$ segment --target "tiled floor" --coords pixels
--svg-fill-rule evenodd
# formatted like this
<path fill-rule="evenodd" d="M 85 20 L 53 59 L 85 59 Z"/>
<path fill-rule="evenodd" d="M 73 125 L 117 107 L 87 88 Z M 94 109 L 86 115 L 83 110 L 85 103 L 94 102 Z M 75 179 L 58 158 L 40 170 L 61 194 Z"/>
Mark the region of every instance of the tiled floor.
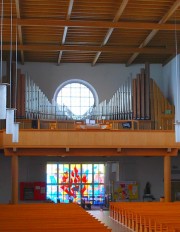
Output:
<path fill-rule="evenodd" d="M 109 217 L 109 211 L 97 210 L 91 210 L 93 211 L 88 211 L 90 214 L 94 216 L 101 221 L 110 228 L 112 229 L 112 232 L 132 232 L 132 230 L 131 230 L 117 222 Z"/>

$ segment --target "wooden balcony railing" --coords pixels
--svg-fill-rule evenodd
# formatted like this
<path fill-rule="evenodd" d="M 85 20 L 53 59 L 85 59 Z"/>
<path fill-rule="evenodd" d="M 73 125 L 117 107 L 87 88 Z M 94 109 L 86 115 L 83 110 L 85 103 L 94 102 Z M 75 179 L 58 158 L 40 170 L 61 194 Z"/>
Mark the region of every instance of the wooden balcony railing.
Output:
<path fill-rule="evenodd" d="M 169 130 L 174 130 L 174 115 L 162 115 L 160 123 L 152 120 L 104 120 L 96 121 L 94 125 L 86 125 L 84 121 L 66 120 L 53 120 L 39 119 L 35 120 L 27 119 L 19 119 L 16 121 L 20 122 L 20 129 L 41 129 L 70 130 L 75 130 L 80 129 L 78 130 L 91 129 L 101 129 L 122 130 L 156 130 Z M 5 129 L 5 124 L 1 123 L 1 129 Z M 159 125 L 157 129 L 157 124 Z"/>

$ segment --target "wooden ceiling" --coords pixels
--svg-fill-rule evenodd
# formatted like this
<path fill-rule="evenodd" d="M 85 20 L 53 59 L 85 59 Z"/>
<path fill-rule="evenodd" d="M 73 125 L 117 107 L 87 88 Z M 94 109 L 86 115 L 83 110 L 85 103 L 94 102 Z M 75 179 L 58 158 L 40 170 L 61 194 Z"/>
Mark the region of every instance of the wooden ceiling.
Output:
<path fill-rule="evenodd" d="M 89 63 L 93 65 L 101 63 L 123 63 L 127 65 L 138 63 L 158 63 L 165 64 L 179 52 L 180 30 L 180 0 L 0 0 L 1 24 L 1 47 L 3 51 L 1 55 L 4 61 L 12 56 L 12 58 L 24 64 L 24 62 L 52 62 L 59 65 L 62 63 Z"/>

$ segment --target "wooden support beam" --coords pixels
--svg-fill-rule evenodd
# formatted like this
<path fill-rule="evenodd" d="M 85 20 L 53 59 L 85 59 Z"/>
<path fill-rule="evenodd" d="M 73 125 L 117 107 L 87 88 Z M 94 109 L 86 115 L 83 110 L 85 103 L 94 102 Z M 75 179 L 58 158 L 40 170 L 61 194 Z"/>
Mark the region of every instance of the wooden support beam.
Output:
<path fill-rule="evenodd" d="M 171 200 L 171 157 L 168 155 L 164 157 L 164 198 L 165 202 L 170 202 Z"/>
<path fill-rule="evenodd" d="M 123 1 L 120 6 L 113 20 L 113 22 L 118 22 L 118 21 L 123 13 L 129 1 L 130 0 L 123 0 Z M 109 28 L 109 30 L 107 32 L 101 45 L 102 46 L 106 45 L 106 44 L 108 41 L 110 37 L 113 32 L 114 28 Z M 97 52 L 95 57 L 92 63 L 93 67 L 94 66 L 101 54 L 101 52 Z"/>
<path fill-rule="evenodd" d="M 20 148 L 16 150 L 16 155 L 19 156 L 60 156 L 64 157 L 69 156 L 91 157 L 98 157 L 96 156 L 103 157 L 107 157 L 112 156 L 116 157 L 123 156 L 142 156 L 146 157 L 163 156 L 163 157 L 168 156 L 177 156 L 178 149 L 173 149 L 172 148 L 170 152 L 167 152 L 167 149 L 144 149 L 136 148 L 138 149 L 112 148 L 107 148 L 109 149 L 102 148 L 98 148 L 98 149 L 94 148 L 88 149 L 90 148 L 80 148 L 82 149 L 76 148 L 70 148 L 72 149 L 66 148 L 57 148 L 53 149 L 47 148 L 48 149 L 42 148 L 38 149 L 34 148 L 27 149 L 23 148 Z M 14 156 L 14 150 L 10 148 L 7 148 L 4 150 L 5 156 Z"/>
<path fill-rule="evenodd" d="M 19 25 L 24 27 L 29 26 L 36 26 L 47 27 L 47 26 L 59 28 L 60 27 L 66 27 L 64 26 L 71 27 L 79 27 L 100 28 L 110 28 L 125 29 L 129 29 L 136 30 L 134 29 L 145 30 L 161 30 L 174 31 L 174 23 L 158 24 L 160 23 L 152 23 L 132 22 L 118 22 L 98 21 L 76 21 L 70 20 L 50 19 L 46 19 L 46 23 L 41 19 L 36 18 L 34 19 L 13 19 L 13 26 Z M 3 22 L 4 26 L 9 26 L 10 24 L 10 19 L 4 19 Z M 180 30 L 180 26 L 178 23 L 176 26 L 176 30 L 178 31 Z"/>
<path fill-rule="evenodd" d="M 13 154 L 11 158 L 11 163 L 12 171 L 11 176 L 12 174 L 12 198 L 11 203 L 14 204 L 18 204 L 18 188 L 19 187 L 18 183 L 19 185 L 18 180 L 18 157 L 17 152 L 16 150 L 16 155 L 12 149 Z"/>
<path fill-rule="evenodd" d="M 102 46 L 86 46 L 64 45 L 47 45 L 49 44 L 43 45 L 42 44 L 36 45 L 38 44 L 34 45 L 32 44 L 30 45 L 18 45 L 18 50 L 29 51 L 35 52 L 38 51 L 84 51 L 92 52 L 92 53 L 96 52 L 119 53 L 130 54 L 133 52 L 135 52 L 147 54 L 175 54 L 176 52 L 175 48 L 174 47 L 170 48 L 152 48 L 154 47 L 148 48 L 140 48 L 128 47 L 108 46 L 100 47 Z M 10 45 L 3 45 L 3 50 L 6 51 L 10 50 Z M 16 51 L 16 47 L 14 44 L 12 47 L 12 50 Z M 178 53 L 180 53 L 180 49 L 179 48 Z"/>
<path fill-rule="evenodd" d="M 21 25 L 16 25 L 17 27 L 19 40 L 19 44 L 22 45 L 23 44 L 22 31 Z M 19 0 L 15 0 L 16 7 L 16 11 L 17 19 L 20 19 L 21 18 L 20 11 L 20 7 Z M 21 63 L 24 64 L 24 53 L 22 49 L 20 50 L 21 58 Z"/>
<path fill-rule="evenodd" d="M 180 1 L 178 0 L 177 0 L 163 17 L 163 18 L 157 23 L 161 25 L 162 24 L 166 23 L 166 22 L 178 8 L 180 5 Z M 159 30 L 154 28 L 147 36 L 143 42 L 139 45 L 139 48 L 143 48 L 144 47 L 152 40 Z M 136 58 L 139 54 L 140 53 L 134 53 L 130 58 L 127 63 L 126 66 L 129 66 Z"/>
<path fill-rule="evenodd" d="M 70 18 L 70 17 L 72 10 L 74 2 L 74 0 L 69 0 L 68 10 L 67 11 L 66 20 L 69 20 Z M 61 44 L 63 45 L 65 42 L 67 34 L 68 28 L 66 25 L 64 28 L 64 30 Z M 63 52 L 62 49 L 59 53 L 58 58 L 58 66 L 60 64 Z"/>

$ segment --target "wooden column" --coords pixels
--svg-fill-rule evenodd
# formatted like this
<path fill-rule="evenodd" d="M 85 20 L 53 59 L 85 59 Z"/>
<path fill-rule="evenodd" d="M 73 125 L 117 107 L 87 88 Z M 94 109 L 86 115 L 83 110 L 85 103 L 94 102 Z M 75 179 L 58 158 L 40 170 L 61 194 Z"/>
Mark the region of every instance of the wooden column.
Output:
<path fill-rule="evenodd" d="M 165 202 L 170 202 L 171 200 L 171 157 L 169 156 L 165 156 L 164 159 L 164 198 Z"/>
<path fill-rule="evenodd" d="M 11 161 L 11 165 L 12 171 L 11 176 L 12 174 L 12 199 L 11 203 L 14 204 L 18 204 L 18 157 L 17 155 L 13 155 Z"/>

